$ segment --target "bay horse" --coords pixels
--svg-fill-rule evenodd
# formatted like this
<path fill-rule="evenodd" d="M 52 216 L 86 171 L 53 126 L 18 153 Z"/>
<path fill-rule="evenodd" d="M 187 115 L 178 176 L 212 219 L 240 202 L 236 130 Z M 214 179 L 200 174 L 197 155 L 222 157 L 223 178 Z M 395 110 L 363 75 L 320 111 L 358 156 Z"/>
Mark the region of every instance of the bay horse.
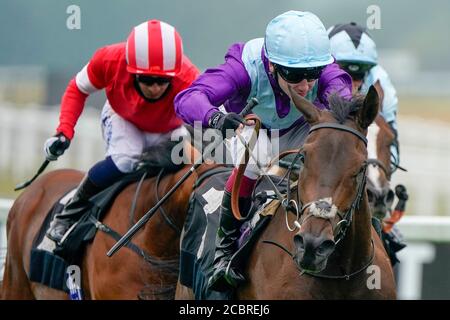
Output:
<path fill-rule="evenodd" d="M 279 206 L 267 227 L 261 234 L 252 251 L 245 269 L 247 281 L 234 292 L 237 299 L 275 300 L 280 299 L 396 299 L 396 292 L 394 276 L 389 258 L 378 235 L 371 225 L 371 216 L 366 189 L 366 170 L 368 165 L 367 144 L 366 136 L 368 127 L 378 115 L 379 99 L 376 90 L 372 85 L 365 97 L 356 96 L 350 101 L 346 101 L 335 95 L 330 96 L 330 110 L 320 110 L 290 89 L 294 105 L 300 110 L 311 128 L 309 134 L 300 150 L 302 168 L 299 174 L 298 187 L 294 198 L 299 209 L 293 214 Z M 175 299 L 193 299 L 193 291 L 178 282 Z"/>
<path fill-rule="evenodd" d="M 132 242 L 158 262 L 157 264 L 124 247 L 111 258 L 106 257 L 106 252 L 117 242 L 108 234 L 98 231 L 92 243 L 88 244 L 81 264 L 82 288 L 85 299 L 173 299 L 178 275 L 179 239 L 187 208 L 192 186 L 198 176 L 215 166 L 203 164 L 181 186 L 133 239 Z M 81 171 L 62 169 L 44 174 L 31 184 L 15 201 L 8 215 L 7 228 L 8 245 L 1 299 L 69 299 L 69 294 L 29 281 L 30 250 L 34 239 L 50 209 L 57 200 L 78 185 L 83 176 Z M 116 198 L 101 222 L 122 235 L 130 228 L 130 223 L 134 223 L 162 197 L 180 178 L 191 166 L 186 164 L 180 171 L 162 176 L 154 177 L 144 180 L 136 204 L 134 221 L 130 222 L 130 208 L 138 183 L 133 183 L 126 187 Z M 191 156 L 199 156 L 193 148 Z"/>
<path fill-rule="evenodd" d="M 367 190 L 369 203 L 373 216 L 381 220 L 384 219 L 392 206 L 394 201 L 394 193 L 391 188 L 390 182 L 392 174 L 391 159 L 391 145 L 394 143 L 395 137 L 393 130 L 380 114 L 369 127 L 367 136 L 368 142 L 367 151 L 368 149 L 367 186 Z"/>

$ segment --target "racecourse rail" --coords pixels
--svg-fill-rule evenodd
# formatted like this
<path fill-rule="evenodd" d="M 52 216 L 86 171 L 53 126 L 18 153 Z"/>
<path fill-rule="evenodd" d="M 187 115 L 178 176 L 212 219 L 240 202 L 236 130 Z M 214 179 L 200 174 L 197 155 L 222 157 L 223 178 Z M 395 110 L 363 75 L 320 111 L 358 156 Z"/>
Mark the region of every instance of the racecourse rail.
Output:
<path fill-rule="evenodd" d="M 417 261 L 412 261 L 407 259 L 416 259 L 421 253 L 424 258 L 422 262 L 426 264 L 430 252 L 434 252 L 430 244 L 450 244 L 450 216 L 443 217 L 437 216 L 407 216 L 402 218 L 398 225 L 408 244 L 408 252 L 404 252 L 400 259 L 405 262 L 400 264 L 400 275 L 398 292 L 401 299 L 421 299 L 422 289 L 422 269 L 417 269 L 418 264 Z M 6 256 L 6 226 L 7 214 L 13 203 L 13 200 L 5 199 L 0 199 L 0 280 L 2 279 L 4 266 L 4 260 Z"/>
<path fill-rule="evenodd" d="M 405 216 L 399 221 L 398 225 L 402 233 L 407 241 L 419 241 L 442 242 L 450 242 L 450 216 Z M 6 225 L 7 215 L 10 208 L 12 206 L 13 200 L 7 199 L 0 199 L 0 249 L 6 249 Z"/>

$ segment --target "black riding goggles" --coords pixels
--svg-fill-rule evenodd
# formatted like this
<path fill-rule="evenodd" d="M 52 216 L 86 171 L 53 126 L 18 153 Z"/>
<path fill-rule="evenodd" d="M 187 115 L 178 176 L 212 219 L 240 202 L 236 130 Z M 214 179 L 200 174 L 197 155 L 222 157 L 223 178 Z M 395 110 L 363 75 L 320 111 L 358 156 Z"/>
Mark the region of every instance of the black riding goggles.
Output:
<path fill-rule="evenodd" d="M 340 61 L 338 63 L 342 69 L 352 76 L 352 78 L 356 79 L 357 80 L 362 80 L 374 65 L 374 64 L 363 63 L 353 62 Z"/>
<path fill-rule="evenodd" d="M 150 86 L 154 84 L 163 85 L 171 82 L 172 78 L 164 77 L 159 77 L 144 75 L 136 75 L 136 79 L 137 81 L 146 85 Z"/>
<path fill-rule="evenodd" d="M 283 65 L 274 64 L 274 67 L 277 73 L 279 73 L 282 78 L 287 82 L 293 84 L 298 83 L 306 79 L 309 82 L 316 80 L 320 77 L 321 73 L 325 66 L 306 68 L 294 68 L 282 66 Z"/>

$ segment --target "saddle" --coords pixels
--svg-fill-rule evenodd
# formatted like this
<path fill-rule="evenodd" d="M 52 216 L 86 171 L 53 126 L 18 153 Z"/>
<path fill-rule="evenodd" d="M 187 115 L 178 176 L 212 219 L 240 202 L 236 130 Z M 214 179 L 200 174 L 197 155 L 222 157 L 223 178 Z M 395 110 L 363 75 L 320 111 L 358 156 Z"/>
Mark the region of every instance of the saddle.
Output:
<path fill-rule="evenodd" d="M 97 230 L 105 231 L 109 228 L 100 222 L 118 194 L 130 184 L 140 180 L 145 172 L 145 168 L 133 173 L 125 176 L 119 181 L 101 192 L 90 199 L 89 206 L 85 208 L 82 216 L 72 229 L 62 246 L 59 246 L 45 236 L 46 231 L 54 216 L 62 211 L 65 205 L 70 199 L 76 190 L 75 189 L 68 192 L 55 203 L 47 215 L 36 237 L 33 242 L 30 260 L 30 280 L 36 282 L 43 284 L 55 289 L 69 292 L 66 283 L 67 276 L 66 273 L 67 266 L 79 264 L 83 256 L 86 245 L 94 239 Z M 147 174 L 147 178 L 154 176 L 154 172 Z M 120 238 L 120 235 L 116 233 L 114 238 Z"/>

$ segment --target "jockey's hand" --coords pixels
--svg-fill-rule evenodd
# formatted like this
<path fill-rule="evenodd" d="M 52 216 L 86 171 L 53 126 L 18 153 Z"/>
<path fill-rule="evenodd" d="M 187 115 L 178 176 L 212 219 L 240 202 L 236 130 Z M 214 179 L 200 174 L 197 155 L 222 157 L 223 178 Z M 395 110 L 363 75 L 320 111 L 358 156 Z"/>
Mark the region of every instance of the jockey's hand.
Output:
<path fill-rule="evenodd" d="M 395 192 L 398 198 L 401 200 L 407 201 L 409 197 L 406 188 L 402 185 L 397 185 L 395 188 Z"/>
<path fill-rule="evenodd" d="M 55 161 L 58 157 L 62 155 L 67 148 L 68 148 L 70 144 L 70 140 L 61 133 L 59 133 L 54 136 L 46 140 L 45 144 L 44 145 L 44 149 L 46 156 L 47 160 L 51 161 Z"/>
<path fill-rule="evenodd" d="M 243 128 L 243 125 L 247 124 L 244 118 L 238 114 L 232 112 L 225 114 L 219 111 L 214 113 L 213 113 L 209 120 L 209 126 L 220 131 L 221 131 L 223 138 L 227 138 L 227 130 L 231 129 L 231 130 L 235 131 L 239 128 Z"/>

